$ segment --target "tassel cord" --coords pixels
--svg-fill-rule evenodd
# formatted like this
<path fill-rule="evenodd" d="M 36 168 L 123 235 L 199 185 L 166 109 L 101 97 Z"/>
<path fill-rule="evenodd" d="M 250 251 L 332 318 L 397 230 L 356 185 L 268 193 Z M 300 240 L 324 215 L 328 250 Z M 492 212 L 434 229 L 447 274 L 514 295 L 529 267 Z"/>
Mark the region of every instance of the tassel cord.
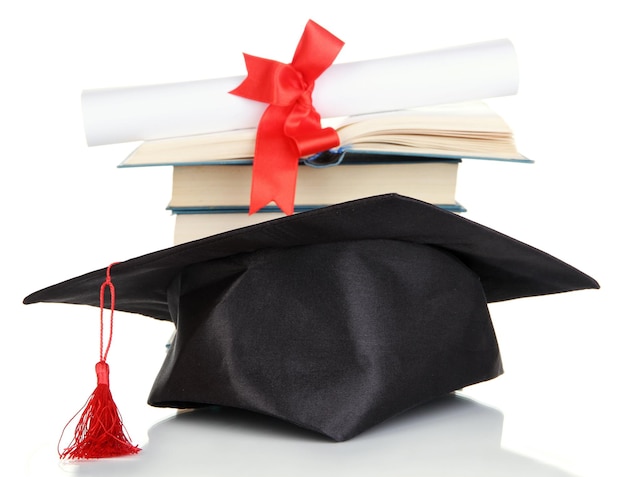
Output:
<path fill-rule="evenodd" d="M 100 288 L 100 362 L 106 362 L 112 341 L 113 331 L 113 317 L 115 306 L 115 288 L 111 279 L 111 267 L 117 263 L 113 263 L 106 269 L 106 277 Z M 104 349 L 104 315 L 105 293 L 107 288 L 109 289 L 110 301 L 109 332 L 106 349 Z"/>

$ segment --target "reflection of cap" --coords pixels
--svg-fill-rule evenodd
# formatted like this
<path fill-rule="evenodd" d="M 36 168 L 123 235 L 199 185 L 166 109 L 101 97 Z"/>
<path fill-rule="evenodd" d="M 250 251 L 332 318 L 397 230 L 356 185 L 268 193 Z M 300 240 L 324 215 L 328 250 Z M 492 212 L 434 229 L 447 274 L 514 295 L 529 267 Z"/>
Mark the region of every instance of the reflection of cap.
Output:
<path fill-rule="evenodd" d="M 454 393 L 432 401 L 383 424 L 362 439 L 354 439 L 345 446 L 321 445 L 319 439 L 271 418 L 231 408 L 211 408 L 181 413 L 157 423 L 147 432 L 149 440 L 143 450 L 142 458 L 100 463 L 101 467 L 89 467 L 93 473 L 99 475 L 164 477 L 179 474 L 184 464 L 185 475 L 204 475 L 209 467 L 214 475 L 244 475 L 248 469 L 271 469 L 273 476 L 361 476 L 384 475 L 390 477 L 401 475 L 423 476 L 540 477 L 573 477 L 571 473 L 500 446 L 504 415 L 499 411 Z M 233 456 L 246 456 L 236 461 Z"/>
<path fill-rule="evenodd" d="M 150 396 L 151 405 L 195 408 L 209 403 L 237 407 L 272 415 L 343 441 L 394 415 L 437 396 L 501 374 L 500 358 L 486 302 L 598 287 L 597 281 L 550 255 L 459 216 L 420 201 L 396 195 L 382 195 L 323 208 L 221 234 L 138 257 L 112 266 L 111 277 L 117 289 L 115 308 L 175 322 L 177 333 Z M 24 303 L 53 302 L 99 305 L 99 289 L 105 274 L 104 268 L 47 288 L 26 297 Z"/>

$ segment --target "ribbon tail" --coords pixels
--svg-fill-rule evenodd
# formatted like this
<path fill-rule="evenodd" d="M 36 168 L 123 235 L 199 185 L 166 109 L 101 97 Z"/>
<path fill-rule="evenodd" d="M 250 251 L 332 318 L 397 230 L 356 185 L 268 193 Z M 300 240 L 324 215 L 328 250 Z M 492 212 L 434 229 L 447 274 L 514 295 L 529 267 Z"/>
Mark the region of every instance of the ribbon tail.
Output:
<path fill-rule="evenodd" d="M 256 101 L 272 104 L 276 101 L 276 87 L 274 79 L 284 67 L 285 65 L 273 60 L 258 57 L 244 53 L 244 58 L 248 74 L 241 84 L 228 93 Z"/>
<path fill-rule="evenodd" d="M 297 177 L 297 169 L 287 177 L 284 170 L 280 181 L 272 180 L 266 176 L 254 173 L 251 191 L 249 214 L 252 215 L 273 201 L 286 215 L 291 215 L 294 213 L 295 193 L 295 188 Z"/>
<path fill-rule="evenodd" d="M 294 214 L 295 194 L 297 178 L 298 158 L 291 156 L 289 161 L 280 161 L 284 164 L 276 164 L 277 155 L 269 157 L 265 155 L 259 154 L 255 158 L 253 165 L 253 176 L 252 181 L 249 214 L 252 215 L 273 201 L 286 215 Z"/>
<path fill-rule="evenodd" d="M 301 71 L 307 82 L 312 82 L 324 72 L 334 61 L 344 45 L 344 42 L 312 20 L 308 20 L 300 40 L 296 48 L 291 64 L 299 71 Z"/>
<path fill-rule="evenodd" d="M 280 126 L 284 121 L 284 117 L 289 109 L 270 105 L 265 112 L 258 126 L 252 173 L 252 183 L 249 214 L 253 214 L 273 201 L 285 214 L 290 215 L 294 213 L 295 194 L 299 159 L 300 155 L 297 146 L 293 140 L 285 136 Z"/>

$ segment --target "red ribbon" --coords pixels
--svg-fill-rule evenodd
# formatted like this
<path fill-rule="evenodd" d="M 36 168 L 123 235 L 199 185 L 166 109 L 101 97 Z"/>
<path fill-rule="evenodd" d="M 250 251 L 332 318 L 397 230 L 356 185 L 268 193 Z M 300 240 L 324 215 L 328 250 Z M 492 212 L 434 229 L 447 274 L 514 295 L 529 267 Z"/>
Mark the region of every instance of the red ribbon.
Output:
<path fill-rule="evenodd" d="M 343 46 L 343 42 L 314 22 L 309 20 L 294 54 L 292 62 L 288 64 L 244 54 L 248 77 L 230 93 L 249 99 L 269 103 L 258 124 L 253 165 L 253 174 L 249 214 L 253 214 L 273 200 L 285 214 L 293 214 L 298 164 L 301 157 L 320 152 L 339 145 L 339 137 L 334 129 L 321 127 L 320 116 L 312 105 L 312 93 L 315 81 L 332 63 Z"/>

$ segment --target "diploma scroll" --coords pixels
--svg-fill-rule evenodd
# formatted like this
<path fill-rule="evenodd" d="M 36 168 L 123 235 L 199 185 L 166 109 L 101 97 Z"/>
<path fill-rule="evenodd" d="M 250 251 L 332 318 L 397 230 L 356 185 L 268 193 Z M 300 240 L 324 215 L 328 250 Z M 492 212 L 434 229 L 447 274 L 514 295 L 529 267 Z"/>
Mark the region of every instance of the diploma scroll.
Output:
<path fill-rule="evenodd" d="M 504 39 L 394 57 L 331 65 L 316 82 L 312 102 L 323 119 L 490 98 L 516 94 L 518 86 L 518 72 L 515 51 L 510 41 Z M 243 76 L 148 86 L 85 90 L 82 95 L 83 120 L 87 142 L 90 146 L 184 136 L 255 127 L 267 105 L 242 98 L 229 93 L 243 81 Z"/>

